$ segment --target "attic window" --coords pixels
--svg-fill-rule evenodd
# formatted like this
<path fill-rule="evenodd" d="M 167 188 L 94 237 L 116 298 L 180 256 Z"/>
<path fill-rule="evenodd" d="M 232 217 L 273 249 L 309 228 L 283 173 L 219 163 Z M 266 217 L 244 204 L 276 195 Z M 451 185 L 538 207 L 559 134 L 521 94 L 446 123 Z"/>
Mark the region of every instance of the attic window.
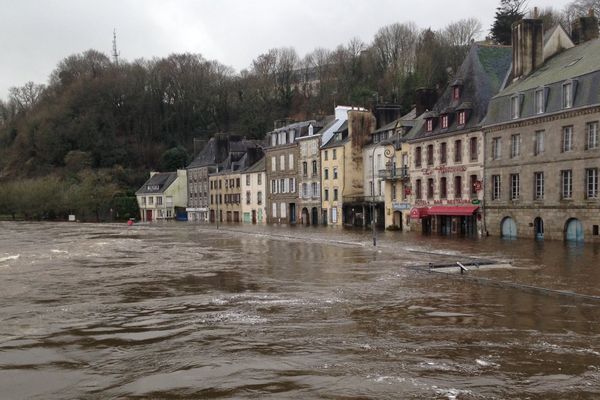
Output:
<path fill-rule="evenodd" d="M 433 118 L 428 118 L 426 121 L 426 131 L 428 132 L 432 132 L 433 130 Z"/>
<path fill-rule="evenodd" d="M 453 100 L 459 100 L 461 95 L 461 87 L 458 85 L 454 86 L 453 86 L 452 90 L 452 94 Z"/>
<path fill-rule="evenodd" d="M 443 129 L 447 129 L 449 124 L 449 116 L 446 114 L 445 114 L 441 116 L 441 128 Z"/>
<path fill-rule="evenodd" d="M 562 86 L 562 101 L 563 109 L 573 108 L 574 99 L 574 95 L 575 89 L 574 81 L 566 81 Z"/>
<path fill-rule="evenodd" d="M 461 126 L 465 125 L 466 123 L 466 111 L 464 110 L 462 110 L 458 112 L 458 125 Z"/>
<path fill-rule="evenodd" d="M 548 88 L 547 88 L 542 87 L 535 90 L 534 96 L 535 110 L 536 114 L 541 114 L 545 112 L 546 96 L 546 95 Z"/>
<path fill-rule="evenodd" d="M 516 119 L 520 118 L 520 114 L 521 96 L 517 94 L 517 95 L 512 96 L 510 99 L 511 117 L 512 119 Z"/>

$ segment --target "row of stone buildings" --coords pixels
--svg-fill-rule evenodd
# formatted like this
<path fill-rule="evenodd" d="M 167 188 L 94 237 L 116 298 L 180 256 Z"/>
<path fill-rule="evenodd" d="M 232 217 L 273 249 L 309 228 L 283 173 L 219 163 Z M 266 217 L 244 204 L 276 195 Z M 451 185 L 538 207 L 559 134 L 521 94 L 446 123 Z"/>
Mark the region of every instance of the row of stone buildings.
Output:
<path fill-rule="evenodd" d="M 591 14 L 574 21 L 571 36 L 559 25 L 545 33 L 540 18 L 525 19 L 513 25 L 513 47 L 473 43 L 463 63 L 443 93 L 421 88 L 416 94 L 416 106 L 409 114 L 392 118 L 362 108 L 338 106 L 329 118 L 277 125 L 262 141 L 250 141 L 230 135 L 218 135 L 211 139 L 199 155 L 180 176 L 185 175 L 187 218 L 195 221 L 369 226 L 373 223 L 381 227 L 451 235 L 489 235 L 591 241 L 599 238 L 600 200 L 598 195 L 600 95 L 600 44 L 597 18 Z M 142 188 L 138 194 L 143 219 L 167 218 L 166 213 L 153 215 L 149 210 L 149 193 Z"/>

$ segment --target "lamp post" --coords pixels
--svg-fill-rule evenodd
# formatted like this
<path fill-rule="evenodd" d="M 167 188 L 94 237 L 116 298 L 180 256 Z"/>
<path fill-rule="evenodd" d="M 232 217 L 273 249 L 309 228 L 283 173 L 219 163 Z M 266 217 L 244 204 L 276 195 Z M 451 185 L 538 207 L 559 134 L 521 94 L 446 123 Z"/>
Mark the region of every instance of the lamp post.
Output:
<path fill-rule="evenodd" d="M 371 188 L 372 192 L 371 213 L 372 238 L 374 248 L 377 244 L 377 239 L 375 223 L 375 150 L 381 145 L 386 146 L 395 144 L 394 142 L 389 140 L 384 140 L 374 144 L 372 151 L 372 159 L 371 157 L 372 165 L 372 184 Z M 392 149 L 386 148 L 384 152 L 384 156 L 390 160 L 394 158 L 394 154 L 395 148 Z"/>

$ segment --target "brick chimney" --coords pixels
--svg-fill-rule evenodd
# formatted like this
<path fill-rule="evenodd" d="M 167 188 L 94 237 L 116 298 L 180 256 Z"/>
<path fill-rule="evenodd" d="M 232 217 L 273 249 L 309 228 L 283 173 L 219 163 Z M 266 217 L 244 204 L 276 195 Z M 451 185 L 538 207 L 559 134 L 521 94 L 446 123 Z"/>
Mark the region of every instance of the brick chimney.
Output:
<path fill-rule="evenodd" d="M 431 110 L 435 104 L 437 100 L 437 95 L 435 89 L 425 88 L 418 88 L 415 93 L 415 97 L 416 105 L 415 103 L 416 111 L 416 116 L 418 117 L 426 111 Z"/>
<path fill-rule="evenodd" d="M 544 63 L 543 50 L 543 37 L 544 33 L 542 20 L 538 18 L 537 7 L 534 11 L 533 19 L 523 19 L 512 24 L 512 51 L 513 55 L 512 74 L 514 80 L 528 75 L 537 69 Z"/>
<path fill-rule="evenodd" d="M 577 45 L 593 39 L 597 39 L 599 36 L 599 29 L 598 20 L 594 13 L 593 9 L 590 9 L 587 16 L 580 17 L 575 20 L 572 25 L 572 39 L 575 45 Z"/>

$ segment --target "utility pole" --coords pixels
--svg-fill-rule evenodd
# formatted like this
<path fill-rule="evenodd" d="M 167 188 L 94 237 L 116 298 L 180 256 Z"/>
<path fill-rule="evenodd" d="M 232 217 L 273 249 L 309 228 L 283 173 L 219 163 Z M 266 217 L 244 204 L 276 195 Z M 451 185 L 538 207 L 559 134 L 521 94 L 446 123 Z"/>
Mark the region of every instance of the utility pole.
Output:
<path fill-rule="evenodd" d="M 117 30 L 113 29 L 113 39 L 112 46 L 113 50 L 112 53 L 113 61 L 116 66 L 118 66 L 118 59 L 120 55 L 120 54 L 117 50 L 116 35 L 116 31 Z"/>

